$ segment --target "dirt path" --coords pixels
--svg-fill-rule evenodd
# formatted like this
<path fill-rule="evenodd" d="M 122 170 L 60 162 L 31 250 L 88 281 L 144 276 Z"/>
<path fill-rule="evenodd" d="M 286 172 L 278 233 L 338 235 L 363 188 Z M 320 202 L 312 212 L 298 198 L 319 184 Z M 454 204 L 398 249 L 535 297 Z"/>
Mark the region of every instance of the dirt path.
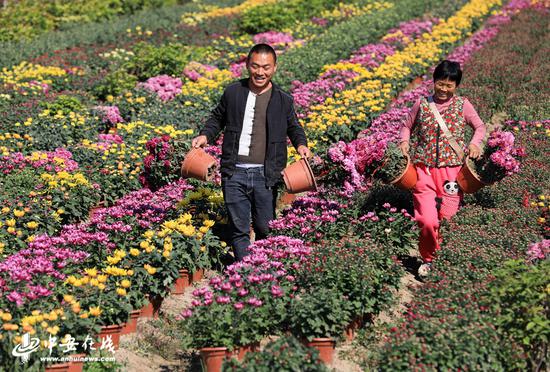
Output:
<path fill-rule="evenodd" d="M 121 337 L 120 349 L 116 353 L 117 361 L 125 366 L 121 370 L 130 372 L 185 371 L 200 371 L 200 363 L 196 354 L 182 352 L 178 339 L 174 335 L 175 327 L 174 320 L 177 315 L 191 304 L 193 289 L 207 284 L 210 277 L 216 274 L 209 271 L 201 281 L 195 283 L 190 287 L 186 289 L 184 295 L 171 295 L 164 300 L 161 307 L 161 317 L 157 319 L 139 319 L 137 333 Z"/>

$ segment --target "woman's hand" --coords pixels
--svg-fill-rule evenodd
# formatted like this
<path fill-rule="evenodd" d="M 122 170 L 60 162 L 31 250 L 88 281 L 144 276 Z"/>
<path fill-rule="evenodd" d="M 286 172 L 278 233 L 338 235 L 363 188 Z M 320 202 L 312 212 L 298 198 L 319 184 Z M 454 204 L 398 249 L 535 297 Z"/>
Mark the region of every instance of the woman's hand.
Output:
<path fill-rule="evenodd" d="M 480 148 L 476 145 L 472 144 L 470 144 L 468 148 L 468 155 L 470 158 L 477 159 L 481 154 Z"/>
<path fill-rule="evenodd" d="M 402 141 L 399 145 L 399 147 L 404 155 L 407 156 L 409 155 L 410 147 L 410 145 L 408 141 Z"/>

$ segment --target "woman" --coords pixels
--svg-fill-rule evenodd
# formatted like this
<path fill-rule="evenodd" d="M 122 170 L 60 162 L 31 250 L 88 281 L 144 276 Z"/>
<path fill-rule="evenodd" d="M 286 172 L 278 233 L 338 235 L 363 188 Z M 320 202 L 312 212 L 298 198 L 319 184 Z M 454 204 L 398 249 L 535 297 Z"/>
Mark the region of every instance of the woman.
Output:
<path fill-rule="evenodd" d="M 469 125 L 475 130 L 466 152 L 469 157 L 477 159 L 480 155 L 480 145 L 487 129 L 468 99 L 455 94 L 461 81 L 462 73 L 459 63 L 446 60 L 438 65 L 433 74 L 434 92 L 432 96 L 420 98 L 414 105 L 400 132 L 400 148 L 406 156 L 411 149 L 411 159 L 417 170 L 418 180 L 413 192 L 414 214 L 420 230 L 419 249 L 423 262 L 419 269 L 419 276 L 425 276 L 429 272 L 435 253 L 439 248 L 440 238 L 438 234 L 440 220 L 449 219 L 456 214 L 463 196 L 456 182 L 457 175 L 464 161 L 465 139 L 465 126 Z M 413 135 L 412 147 L 410 143 L 411 131 Z"/>

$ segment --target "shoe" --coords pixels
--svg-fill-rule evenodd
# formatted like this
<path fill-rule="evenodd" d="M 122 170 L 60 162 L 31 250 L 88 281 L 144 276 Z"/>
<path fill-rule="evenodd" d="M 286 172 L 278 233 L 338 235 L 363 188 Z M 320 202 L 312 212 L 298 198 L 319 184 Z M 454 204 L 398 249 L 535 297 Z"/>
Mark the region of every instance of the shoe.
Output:
<path fill-rule="evenodd" d="M 431 269 L 432 264 L 430 263 L 425 263 L 421 265 L 418 270 L 418 275 L 421 277 L 426 277 L 429 273 Z"/>

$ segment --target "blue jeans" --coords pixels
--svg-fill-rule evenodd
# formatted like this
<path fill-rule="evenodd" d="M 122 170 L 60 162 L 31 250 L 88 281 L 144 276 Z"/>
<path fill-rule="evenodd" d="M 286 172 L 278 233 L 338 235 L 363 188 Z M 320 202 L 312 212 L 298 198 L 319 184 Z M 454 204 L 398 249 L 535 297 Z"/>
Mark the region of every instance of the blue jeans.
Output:
<path fill-rule="evenodd" d="M 250 244 L 250 225 L 252 219 L 252 224 L 255 234 L 257 240 L 263 239 L 267 237 L 269 230 L 268 222 L 275 218 L 275 207 L 277 196 L 277 187 L 266 188 L 266 182 L 264 172 L 264 167 L 250 168 L 241 168 L 237 167 L 231 177 L 222 177 L 222 187 L 224 199 L 229 218 L 231 244 L 234 250 L 236 260 L 239 261 L 249 254 L 248 248 Z"/>

